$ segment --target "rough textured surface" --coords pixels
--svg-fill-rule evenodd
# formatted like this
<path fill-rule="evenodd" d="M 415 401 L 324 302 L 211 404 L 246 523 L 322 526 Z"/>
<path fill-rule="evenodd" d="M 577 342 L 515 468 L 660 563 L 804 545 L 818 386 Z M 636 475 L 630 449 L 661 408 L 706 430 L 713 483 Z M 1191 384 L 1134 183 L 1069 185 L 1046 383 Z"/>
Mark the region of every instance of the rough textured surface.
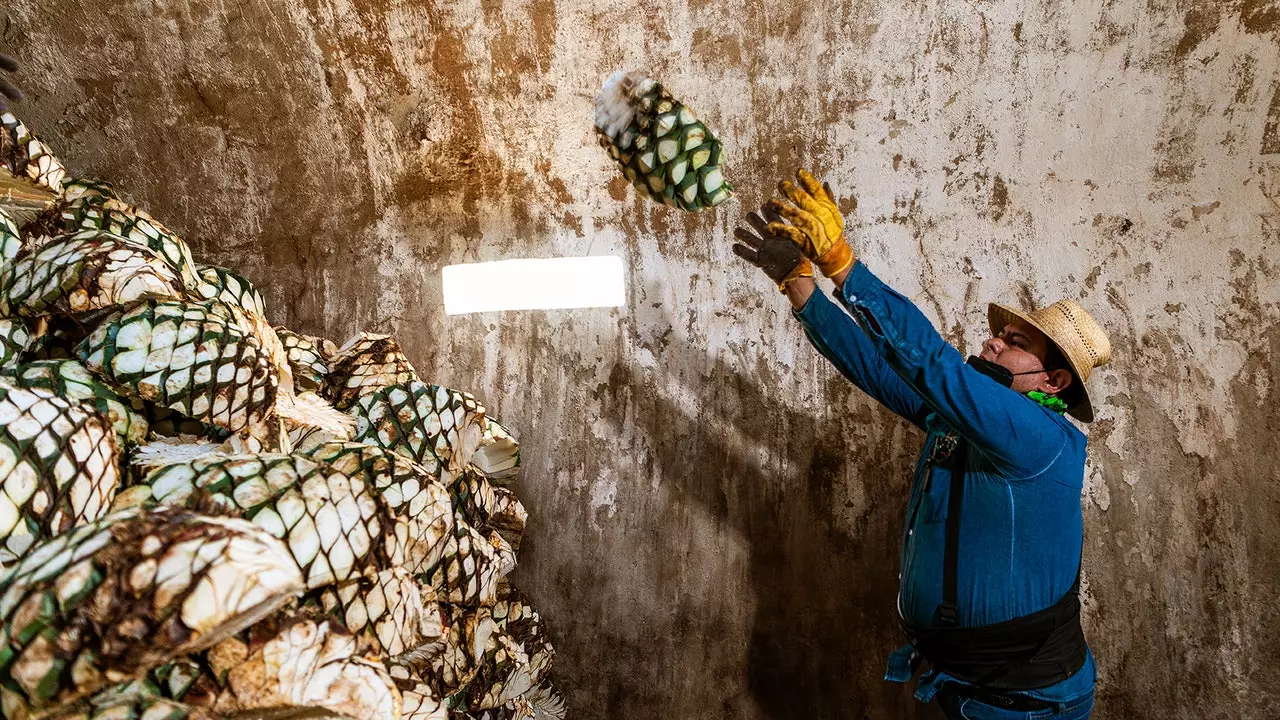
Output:
<path fill-rule="evenodd" d="M 803 161 L 832 182 L 853 214 L 857 247 L 871 267 L 918 303 L 952 341 L 972 349 L 983 337 L 985 301 L 1006 298 L 1025 305 L 1077 297 L 1111 329 L 1117 362 L 1095 379 L 1101 419 L 1093 426 L 1086 503 L 1087 632 L 1101 664 L 1099 718 L 1268 718 L 1280 715 L 1280 488 L 1280 365 L 1280 6 L 1273 2 L 997 1 L 661 3 L 513 0 L 395 3 L 384 0 L 250 0 L 243 2 L 9 0 L 0 43 L 26 61 L 27 117 L 75 171 L 107 176 L 191 242 L 202 261 L 238 267 L 264 290 L 274 321 L 341 340 L 360 329 L 395 331 L 414 363 L 439 383 L 473 389 L 523 440 L 530 528 L 517 577 L 546 616 L 575 718 L 929 718 L 902 687 L 880 681 L 884 654 L 899 641 L 894 624 L 896 552 L 909 470 L 921 437 L 845 384 L 807 345 L 774 289 L 730 255 L 729 231 L 745 207 L 763 200 L 777 177 Z M 739 200 L 694 217 L 638 201 L 591 136 L 591 96 L 614 68 L 649 68 L 723 136 Z M 626 310 L 443 317 L 438 273 L 442 264 L 509 257 L 621 253 L 631 268 Z"/>

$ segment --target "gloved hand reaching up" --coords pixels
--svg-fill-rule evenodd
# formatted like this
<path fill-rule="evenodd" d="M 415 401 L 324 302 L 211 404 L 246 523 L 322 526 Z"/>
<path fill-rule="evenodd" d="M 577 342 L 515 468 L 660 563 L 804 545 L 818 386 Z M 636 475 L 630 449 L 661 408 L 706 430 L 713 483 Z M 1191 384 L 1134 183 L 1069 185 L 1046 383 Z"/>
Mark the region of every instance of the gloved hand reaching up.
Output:
<path fill-rule="evenodd" d="M 779 190 L 788 200 L 772 199 L 766 205 L 766 209 L 790 222 L 771 221 L 768 226 L 769 231 L 776 236 L 786 237 L 802 249 L 804 253 L 827 277 L 832 278 L 849 269 L 854 264 L 854 255 L 843 234 L 843 219 L 829 185 L 822 184 L 803 168 L 797 172 L 798 185 L 787 179 L 779 183 Z"/>
<path fill-rule="evenodd" d="M 785 293 L 789 285 L 796 279 L 802 277 L 813 277 L 812 265 L 799 246 L 787 237 L 776 234 L 772 228 L 776 224 L 787 228 L 781 217 L 766 208 L 764 212 L 769 218 L 770 222 L 756 213 L 749 213 L 746 217 L 747 222 L 755 230 L 755 234 L 742 227 L 735 228 L 734 234 L 738 241 L 732 246 L 735 254 L 760 268 L 777 284 L 780 290 Z"/>

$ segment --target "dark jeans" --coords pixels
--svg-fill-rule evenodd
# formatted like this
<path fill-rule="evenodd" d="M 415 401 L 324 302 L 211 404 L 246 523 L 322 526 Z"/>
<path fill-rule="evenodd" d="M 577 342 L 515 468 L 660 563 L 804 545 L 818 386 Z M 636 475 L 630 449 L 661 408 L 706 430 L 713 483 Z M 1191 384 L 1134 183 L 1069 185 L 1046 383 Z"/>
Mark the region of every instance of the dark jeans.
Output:
<path fill-rule="evenodd" d="M 982 703 L 976 700 L 957 697 L 949 693 L 939 693 L 937 700 L 947 720 L 1086 720 L 1090 717 L 1095 695 L 1091 692 L 1086 695 L 1061 704 L 1054 708 L 1032 711 L 1012 711 Z"/>

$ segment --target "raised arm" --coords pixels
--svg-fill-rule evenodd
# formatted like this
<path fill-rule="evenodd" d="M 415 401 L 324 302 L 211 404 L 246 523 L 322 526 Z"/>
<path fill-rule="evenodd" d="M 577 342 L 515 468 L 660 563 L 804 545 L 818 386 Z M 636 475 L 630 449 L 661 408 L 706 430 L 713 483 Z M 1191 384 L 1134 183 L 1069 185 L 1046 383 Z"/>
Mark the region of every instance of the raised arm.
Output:
<path fill-rule="evenodd" d="M 801 169 L 794 182 L 784 179 L 778 188 L 785 199 L 774 199 L 765 204 L 771 220 L 766 229 L 771 235 L 789 239 L 826 276 L 836 280 L 840 299 L 866 334 L 877 355 L 935 412 L 982 451 L 1024 477 L 1034 475 L 1048 466 L 1067 443 L 1066 430 L 1033 402 L 969 367 L 957 351 L 945 342 L 914 304 L 885 285 L 855 258 L 843 232 L 844 222 L 832 190 Z"/>
<path fill-rule="evenodd" d="M 838 291 L 843 303 L 864 330 L 879 356 L 929 407 L 983 451 L 1025 476 L 1036 474 L 1052 463 L 1067 442 L 1067 432 L 1035 403 L 968 366 L 959 352 L 946 342 L 912 302 L 883 283 L 861 262 L 854 265 Z"/>
<path fill-rule="evenodd" d="M 902 380 L 880 356 L 866 333 L 843 311 L 818 290 L 811 293 L 802 306 L 794 312 L 811 343 L 845 378 L 891 411 L 923 429 L 928 410 L 918 393 Z"/>

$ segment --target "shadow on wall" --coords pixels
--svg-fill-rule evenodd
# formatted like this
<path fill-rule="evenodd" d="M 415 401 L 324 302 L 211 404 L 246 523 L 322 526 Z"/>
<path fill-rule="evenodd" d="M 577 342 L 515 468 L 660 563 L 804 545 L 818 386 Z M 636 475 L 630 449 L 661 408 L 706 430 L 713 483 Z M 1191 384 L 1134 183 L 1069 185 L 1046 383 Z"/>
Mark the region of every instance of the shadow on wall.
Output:
<path fill-rule="evenodd" d="M 882 680 L 886 652 L 901 643 L 895 611 L 901 520 L 913 457 L 899 451 L 907 424 L 863 396 L 851 417 L 823 417 L 823 407 L 842 407 L 853 386 L 830 370 L 828 398 L 798 412 L 770 398 L 793 385 L 780 373 L 769 346 L 759 347 L 756 375 L 748 375 L 700 349 L 674 340 L 674 332 L 656 353 L 661 369 L 648 372 L 624 361 L 616 371 L 610 386 L 635 391 L 637 429 L 661 449 L 656 461 L 675 503 L 693 502 L 744 538 L 750 553 L 749 581 L 756 610 L 749 643 L 746 685 L 756 708 L 735 697 L 716 710 L 728 717 L 810 718 L 933 717 L 910 699 L 910 691 Z M 681 372 L 690 373 L 709 367 L 712 381 L 695 385 L 715 388 L 695 406 L 673 400 L 687 393 L 672 392 Z M 873 448 L 861 447 L 847 430 L 850 422 L 872 423 L 880 438 Z M 861 515 L 853 514 L 845 483 L 864 483 L 869 501 Z"/>

